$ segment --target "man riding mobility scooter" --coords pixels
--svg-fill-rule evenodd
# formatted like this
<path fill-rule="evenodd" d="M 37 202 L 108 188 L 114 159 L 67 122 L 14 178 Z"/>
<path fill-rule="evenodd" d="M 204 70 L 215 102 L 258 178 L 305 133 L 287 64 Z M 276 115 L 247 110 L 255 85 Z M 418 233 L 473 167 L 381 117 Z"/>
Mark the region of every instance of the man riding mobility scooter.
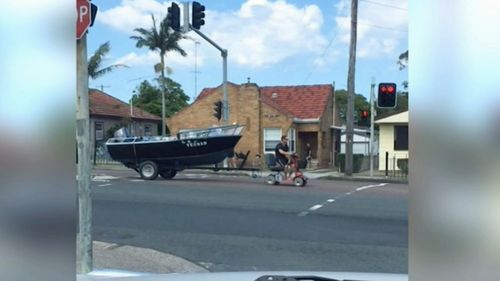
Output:
<path fill-rule="evenodd" d="M 307 177 L 300 171 L 298 163 L 298 156 L 296 153 L 292 153 L 290 156 L 289 170 L 290 168 L 292 170 L 292 174 L 285 180 L 285 166 L 281 165 L 279 161 L 278 162 L 273 154 L 265 154 L 267 167 L 273 172 L 267 176 L 266 181 L 267 184 L 274 185 L 284 184 L 293 185 L 300 187 L 304 187 L 307 183 Z"/>
<path fill-rule="evenodd" d="M 305 186 L 307 182 L 307 178 L 300 172 L 298 162 L 298 155 L 295 153 L 289 153 L 288 140 L 287 136 L 282 136 L 280 142 L 276 146 L 274 154 L 266 154 L 266 162 L 269 168 L 273 172 L 267 177 L 266 182 L 270 184 L 276 185 L 281 183 L 292 184 L 299 187 Z M 290 173 L 290 169 L 293 174 L 287 175 Z M 288 161 L 287 155 L 290 156 Z"/>

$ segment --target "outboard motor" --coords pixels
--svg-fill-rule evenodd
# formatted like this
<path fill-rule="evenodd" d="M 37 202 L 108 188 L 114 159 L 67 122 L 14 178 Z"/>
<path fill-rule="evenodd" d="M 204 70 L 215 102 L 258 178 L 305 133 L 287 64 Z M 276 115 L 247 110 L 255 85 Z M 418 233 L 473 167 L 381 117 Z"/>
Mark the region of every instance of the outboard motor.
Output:
<path fill-rule="evenodd" d="M 130 137 L 130 135 L 128 129 L 124 127 L 121 128 L 114 132 L 114 138 L 125 138 Z"/>

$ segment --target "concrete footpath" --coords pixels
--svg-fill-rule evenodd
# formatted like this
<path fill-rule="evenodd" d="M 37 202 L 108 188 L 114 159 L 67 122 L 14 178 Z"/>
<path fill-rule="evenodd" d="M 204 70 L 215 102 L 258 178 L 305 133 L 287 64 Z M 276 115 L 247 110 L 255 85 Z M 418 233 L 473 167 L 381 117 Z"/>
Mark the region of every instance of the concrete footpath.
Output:
<path fill-rule="evenodd" d="M 93 241 L 93 264 L 94 272 L 103 272 L 116 271 L 146 273 L 197 273 L 208 272 L 208 270 L 194 263 L 188 261 L 182 258 L 150 249 L 124 245 L 111 244 L 97 241 Z M 80 262 L 77 259 L 77 264 Z"/>

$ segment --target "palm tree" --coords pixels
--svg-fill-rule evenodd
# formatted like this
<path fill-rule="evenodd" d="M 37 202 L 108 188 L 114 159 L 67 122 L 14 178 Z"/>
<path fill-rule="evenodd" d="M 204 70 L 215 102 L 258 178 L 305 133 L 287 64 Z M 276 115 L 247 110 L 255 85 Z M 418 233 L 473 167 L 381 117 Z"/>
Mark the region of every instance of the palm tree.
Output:
<path fill-rule="evenodd" d="M 121 64 L 116 64 L 112 65 L 102 68 L 100 68 L 104 57 L 109 53 L 110 49 L 110 45 L 109 41 L 100 45 L 93 55 L 89 58 L 88 63 L 88 74 L 91 79 L 96 79 L 101 76 L 117 68 L 124 67 L 128 67 L 127 65 Z"/>
<path fill-rule="evenodd" d="M 150 29 L 140 28 L 133 29 L 140 35 L 136 36 L 132 36 L 129 38 L 136 40 L 136 47 L 140 48 L 142 47 L 146 47 L 153 51 L 159 52 L 160 58 L 160 63 L 155 66 L 155 72 L 161 72 L 162 98 L 162 136 L 166 135 L 165 134 L 165 86 L 165 65 L 164 58 L 167 52 L 172 51 L 176 52 L 184 56 L 188 55 L 178 44 L 179 40 L 188 38 L 178 32 L 176 32 L 169 28 L 166 17 L 161 21 L 158 29 L 154 15 L 151 15 L 153 23 L 153 25 Z M 171 72 L 170 71 L 167 67 L 167 72 Z"/>

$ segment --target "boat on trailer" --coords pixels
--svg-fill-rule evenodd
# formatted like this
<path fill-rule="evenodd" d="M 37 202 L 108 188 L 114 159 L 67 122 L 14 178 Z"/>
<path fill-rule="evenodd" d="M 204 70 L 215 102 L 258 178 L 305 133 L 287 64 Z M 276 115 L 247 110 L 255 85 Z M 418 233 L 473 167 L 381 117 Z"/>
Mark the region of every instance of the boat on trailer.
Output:
<path fill-rule="evenodd" d="M 152 180 L 156 179 L 158 175 L 166 179 L 170 179 L 174 177 L 178 171 L 197 166 L 218 164 L 228 157 L 240 139 L 243 127 L 239 125 L 229 125 L 202 129 L 182 130 L 174 136 L 149 136 L 135 137 L 129 136 L 125 128 L 123 128 L 115 132 L 115 137 L 111 138 L 106 142 L 106 146 L 111 158 L 138 172 L 143 179 Z"/>

